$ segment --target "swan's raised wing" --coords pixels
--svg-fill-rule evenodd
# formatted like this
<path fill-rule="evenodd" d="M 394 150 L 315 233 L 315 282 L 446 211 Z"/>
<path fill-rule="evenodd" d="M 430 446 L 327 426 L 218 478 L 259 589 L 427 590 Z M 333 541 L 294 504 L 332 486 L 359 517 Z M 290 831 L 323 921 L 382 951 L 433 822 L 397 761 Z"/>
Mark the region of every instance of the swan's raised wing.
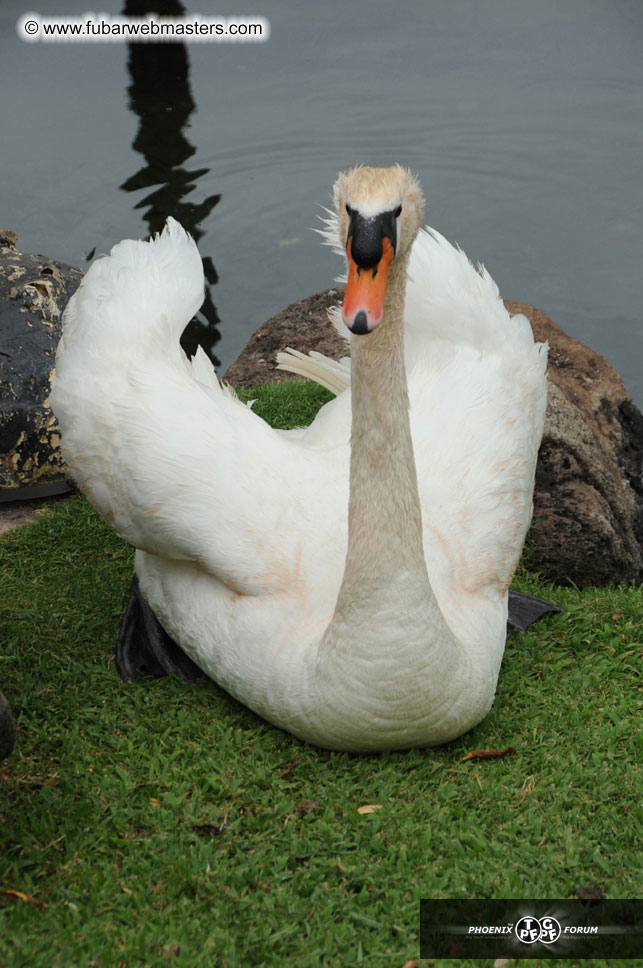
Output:
<path fill-rule="evenodd" d="M 317 535 L 330 530 L 336 496 L 345 501 L 348 496 L 329 472 L 334 462 L 322 455 L 326 442 L 315 448 L 275 431 L 231 394 L 222 389 L 203 355 L 190 364 L 178 345 L 181 332 L 203 299 L 202 263 L 192 239 L 171 219 L 164 232 L 152 243 L 124 241 L 92 266 L 66 310 L 51 401 L 61 428 L 63 455 L 82 490 L 120 535 L 135 546 L 158 556 L 195 561 L 230 587 L 248 593 L 265 593 L 282 586 L 298 561 L 298 547 L 306 542 L 313 548 Z"/>
<path fill-rule="evenodd" d="M 532 513 L 533 483 L 545 409 L 544 363 L 534 352 L 532 360 L 516 360 L 488 354 L 483 357 L 468 348 L 460 347 L 450 352 L 436 344 L 435 367 L 419 362 L 411 378 L 411 423 L 425 530 L 427 561 L 447 586 L 470 593 L 504 594 L 515 570 Z"/>
<path fill-rule="evenodd" d="M 493 279 L 482 267 L 475 269 L 464 253 L 433 230 L 419 233 L 411 255 L 405 320 L 407 357 L 416 360 L 409 368 L 414 443 L 425 523 L 429 528 L 430 559 L 441 564 L 445 582 L 475 594 L 487 589 L 505 590 L 514 572 L 531 516 L 534 477 L 545 412 L 547 346 L 535 343 L 528 320 L 523 316 L 509 316 Z"/>

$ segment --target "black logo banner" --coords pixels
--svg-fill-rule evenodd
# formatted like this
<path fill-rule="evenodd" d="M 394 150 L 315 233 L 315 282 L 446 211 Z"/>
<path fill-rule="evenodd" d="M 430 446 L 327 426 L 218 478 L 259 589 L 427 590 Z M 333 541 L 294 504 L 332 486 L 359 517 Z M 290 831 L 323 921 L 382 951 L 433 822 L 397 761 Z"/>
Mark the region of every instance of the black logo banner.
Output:
<path fill-rule="evenodd" d="M 420 952 L 421 958 L 491 958 L 504 957 L 530 959 L 579 958 L 639 958 L 643 950 L 643 900 L 506 900 L 463 899 L 459 900 L 421 900 Z"/>

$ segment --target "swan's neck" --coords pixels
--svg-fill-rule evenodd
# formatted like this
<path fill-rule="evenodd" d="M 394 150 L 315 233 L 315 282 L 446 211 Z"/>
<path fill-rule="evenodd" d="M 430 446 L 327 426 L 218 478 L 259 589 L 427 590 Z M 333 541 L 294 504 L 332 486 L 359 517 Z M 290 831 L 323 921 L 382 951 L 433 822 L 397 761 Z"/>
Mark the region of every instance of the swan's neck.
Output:
<path fill-rule="evenodd" d="M 412 650 L 412 639 L 426 644 L 428 624 L 446 628 L 428 579 L 423 549 L 422 522 L 409 413 L 409 401 L 404 356 L 404 300 L 406 281 L 406 259 L 391 266 L 382 322 L 372 333 L 353 339 L 351 350 L 352 424 L 347 559 L 335 611 L 324 639 L 331 653 L 346 652 L 353 661 L 360 650 L 366 659 L 391 650 L 391 626 L 407 625 L 407 646 Z"/>
<path fill-rule="evenodd" d="M 430 584 L 424 558 L 421 513 L 410 424 L 403 340 L 403 318 L 406 265 L 393 264 L 390 271 L 383 320 L 374 332 L 352 340 L 352 424 L 348 542 L 345 570 L 335 610 L 316 656 L 314 687 L 328 745 L 348 749 L 377 749 L 376 736 L 361 736 L 358 744 L 351 738 L 363 732 L 363 722 L 380 723 L 390 748 L 426 743 L 426 736 L 433 733 L 439 743 L 456 734 L 454 724 L 461 721 L 466 670 L 461 648 L 443 617 Z"/>
<path fill-rule="evenodd" d="M 338 600 L 338 610 L 347 602 L 354 602 L 356 595 L 365 596 L 365 585 L 376 595 L 381 606 L 386 607 L 381 595 L 389 595 L 392 581 L 403 572 L 419 573 L 428 586 L 423 550 L 420 504 L 409 417 L 409 403 L 405 365 L 403 325 L 406 261 L 391 266 L 382 323 L 371 333 L 354 339 L 351 346 L 352 369 L 352 420 L 348 546 L 345 573 Z"/>

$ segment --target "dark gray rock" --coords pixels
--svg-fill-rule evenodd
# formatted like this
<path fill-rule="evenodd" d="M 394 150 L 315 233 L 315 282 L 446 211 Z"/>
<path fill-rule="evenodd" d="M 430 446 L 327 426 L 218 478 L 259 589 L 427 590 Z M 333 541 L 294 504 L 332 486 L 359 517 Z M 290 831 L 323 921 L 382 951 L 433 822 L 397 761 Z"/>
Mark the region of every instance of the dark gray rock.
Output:
<path fill-rule="evenodd" d="M 62 264 L 44 256 L 21 253 L 16 247 L 17 237 L 12 231 L 0 230 L 0 501 L 38 497 L 70 489 L 59 448 L 59 439 L 55 419 L 48 405 L 48 400 L 57 344 L 60 337 L 62 312 L 68 300 L 76 289 L 83 275 L 80 269 Z"/>
<path fill-rule="evenodd" d="M 534 548 L 527 560 L 528 566 L 557 582 L 602 586 L 612 581 L 643 582 L 643 416 L 631 400 L 620 377 L 606 359 L 586 345 L 568 336 L 542 312 L 524 304 L 506 303 L 511 313 L 521 312 L 529 317 L 536 339 L 549 342 L 548 401 L 545 428 L 538 461 L 534 502 Z"/>

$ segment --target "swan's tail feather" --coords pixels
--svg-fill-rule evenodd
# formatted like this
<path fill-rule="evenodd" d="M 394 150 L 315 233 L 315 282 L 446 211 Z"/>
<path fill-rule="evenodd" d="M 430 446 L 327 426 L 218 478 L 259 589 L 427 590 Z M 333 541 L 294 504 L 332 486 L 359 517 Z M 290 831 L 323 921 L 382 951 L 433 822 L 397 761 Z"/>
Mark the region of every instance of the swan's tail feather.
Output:
<path fill-rule="evenodd" d="M 346 358 L 336 361 L 316 351 L 312 351 L 307 355 L 295 349 L 289 348 L 277 354 L 277 368 L 312 380 L 327 389 L 336 396 L 345 390 L 350 384 L 350 360 Z"/>

